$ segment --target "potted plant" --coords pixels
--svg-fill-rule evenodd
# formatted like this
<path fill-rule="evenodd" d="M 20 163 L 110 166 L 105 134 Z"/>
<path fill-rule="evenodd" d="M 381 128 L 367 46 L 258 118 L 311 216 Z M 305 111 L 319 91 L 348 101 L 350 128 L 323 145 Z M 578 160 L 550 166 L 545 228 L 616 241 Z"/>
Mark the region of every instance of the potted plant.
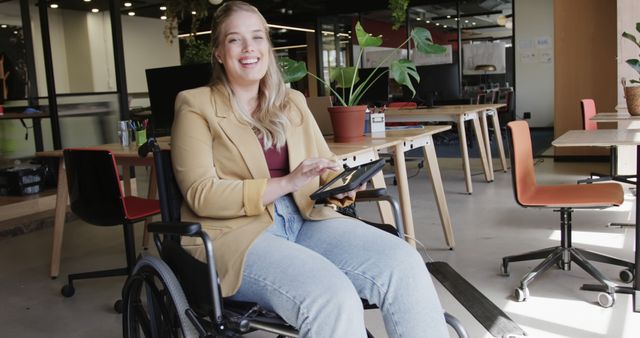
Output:
<path fill-rule="evenodd" d="M 364 129 L 366 105 L 358 105 L 361 98 L 377 80 L 388 73 L 400 84 L 408 87 L 415 96 L 415 91 L 411 79 L 419 82 L 419 76 L 414 63 L 406 59 L 394 60 L 387 69 L 377 71 L 394 56 L 393 51 L 376 66 L 371 74 L 361 81 L 358 75 L 359 65 L 347 67 L 336 67 L 330 69 L 330 82 L 335 82 L 337 88 L 341 88 L 341 93 L 332 88 L 329 83 L 309 72 L 308 74 L 326 86 L 336 98 L 337 106 L 330 107 L 329 111 L 335 135 L 333 139 L 337 142 L 349 142 L 362 138 Z M 409 37 L 392 51 L 399 50 L 412 40 L 417 51 L 428 54 L 439 54 L 447 51 L 444 47 L 433 43 L 430 32 L 422 27 L 416 27 L 411 32 Z M 360 47 L 359 60 L 362 56 L 366 47 L 379 47 L 383 41 L 381 37 L 375 37 L 365 31 L 361 24 L 357 21 L 355 29 L 356 36 Z M 295 70 L 299 73 L 305 63 L 284 58 L 281 62 L 281 68 L 283 63 L 287 63 L 286 69 Z"/>
<path fill-rule="evenodd" d="M 627 107 L 629 114 L 634 115 L 640 115 L 640 86 L 626 86 L 626 81 L 623 77 L 622 82 L 624 91 L 624 95 L 627 103 Z M 627 59 L 626 62 L 629 65 L 634 69 L 640 74 L 640 59 Z M 631 41 L 640 48 L 640 39 L 638 39 L 633 35 L 627 32 L 623 32 L 622 37 L 623 37 Z M 638 80 L 633 79 L 629 81 L 634 84 L 640 84 L 640 77 Z M 640 22 L 636 24 L 636 30 L 640 33 Z"/>

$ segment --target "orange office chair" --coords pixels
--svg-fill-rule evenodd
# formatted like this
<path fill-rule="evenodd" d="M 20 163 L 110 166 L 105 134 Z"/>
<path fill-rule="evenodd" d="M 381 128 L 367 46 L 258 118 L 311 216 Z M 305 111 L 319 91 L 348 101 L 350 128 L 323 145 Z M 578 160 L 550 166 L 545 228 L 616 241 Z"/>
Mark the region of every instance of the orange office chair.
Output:
<path fill-rule="evenodd" d="M 621 185 L 617 183 L 550 185 L 538 185 L 536 181 L 529 128 L 526 120 L 508 122 L 508 134 L 511 145 L 511 163 L 514 195 L 517 203 L 523 207 L 553 208 L 560 213 L 561 227 L 561 245 L 517 255 L 507 256 L 502 259 L 501 272 L 508 276 L 508 263 L 513 262 L 540 259 L 545 259 L 523 277 L 519 287 L 515 289 L 515 296 L 518 301 L 525 301 L 529 295 L 528 286 L 537 276 L 555 265 L 564 270 L 570 270 L 573 261 L 598 281 L 605 292 L 598 296 L 598 300 L 603 307 L 610 307 L 614 304 L 616 287 L 599 271 L 587 260 L 589 260 L 626 267 L 620 274 L 620 278 L 624 281 L 631 281 L 634 277 L 633 263 L 602 254 L 573 247 L 571 240 L 571 214 L 574 209 L 601 209 L 622 204 L 624 199 Z"/>
<path fill-rule="evenodd" d="M 592 172 L 589 178 L 578 180 L 578 183 L 589 183 L 605 181 L 615 181 L 630 184 L 635 184 L 635 182 L 629 179 L 636 178 L 636 175 L 617 175 L 617 156 L 616 147 L 613 145 L 610 149 L 610 170 L 609 174 L 604 174 Z M 596 115 L 597 112 L 594 100 L 592 99 L 582 99 L 581 104 L 583 127 L 584 130 L 594 130 L 598 129 L 596 122 L 591 120 L 592 117 Z"/>
<path fill-rule="evenodd" d="M 122 268 L 72 274 L 68 275 L 68 284 L 61 289 L 61 293 L 66 297 L 72 297 L 75 292 L 73 280 L 124 275 L 130 274 L 136 262 L 133 224 L 150 216 L 160 213 L 160 203 L 156 200 L 124 195 L 122 189 L 115 159 L 112 153 L 108 150 L 88 149 L 65 149 L 63 152 L 66 170 L 71 211 L 87 223 L 99 226 L 107 226 L 122 225 L 124 232 L 124 242 L 126 258 L 126 267 Z M 115 305 L 115 309 L 119 312 L 119 300 Z"/>

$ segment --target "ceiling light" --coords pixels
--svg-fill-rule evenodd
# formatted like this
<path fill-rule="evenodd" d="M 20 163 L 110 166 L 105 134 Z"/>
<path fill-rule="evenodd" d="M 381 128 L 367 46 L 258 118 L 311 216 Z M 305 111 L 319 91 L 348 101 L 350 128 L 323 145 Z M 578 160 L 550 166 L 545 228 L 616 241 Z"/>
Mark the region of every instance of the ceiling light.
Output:
<path fill-rule="evenodd" d="M 423 19 L 419 17 L 416 18 L 417 21 L 421 21 Z"/>
<path fill-rule="evenodd" d="M 5 28 L 9 27 L 5 24 L 1 24 L 3 25 L 0 25 L 1 28 Z"/>
<path fill-rule="evenodd" d="M 124 5 L 126 7 L 131 7 L 132 5 L 132 3 L 130 2 L 125 2 Z M 88 0 L 84 0 L 86 1 Z"/>
<path fill-rule="evenodd" d="M 223 0 L 209 0 L 209 3 L 213 5 L 217 5 L 221 4 Z"/>
<path fill-rule="evenodd" d="M 428 24 L 432 22 L 429 20 L 424 21 Z"/>
<path fill-rule="evenodd" d="M 160 6 L 160 8 L 159 9 L 163 11 L 167 10 L 167 7 L 165 6 Z"/>
<path fill-rule="evenodd" d="M 91 9 L 91 12 L 94 13 L 98 13 L 99 11 L 99 9 L 95 8 Z"/>
<path fill-rule="evenodd" d="M 191 13 L 192 15 L 196 15 L 198 13 L 196 11 L 192 11 Z"/>
<path fill-rule="evenodd" d="M 472 25 L 476 25 L 476 22 L 472 22 Z"/>
<path fill-rule="evenodd" d="M 59 5 L 54 3 L 50 5 L 50 8 L 55 9 L 59 7 Z"/>
<path fill-rule="evenodd" d="M 91 2 L 91 0 L 82 0 L 85 2 Z"/>
<path fill-rule="evenodd" d="M 136 13 L 132 11 L 127 13 L 129 14 L 127 15 L 131 16 L 135 16 L 136 14 Z"/>
<path fill-rule="evenodd" d="M 435 23 L 436 26 L 439 26 L 441 24 L 439 23 Z"/>
<path fill-rule="evenodd" d="M 451 17 L 451 15 L 447 15 L 446 18 L 450 19 Z"/>
<path fill-rule="evenodd" d="M 162 20 L 166 20 L 167 18 L 167 16 L 163 15 L 159 18 Z"/>

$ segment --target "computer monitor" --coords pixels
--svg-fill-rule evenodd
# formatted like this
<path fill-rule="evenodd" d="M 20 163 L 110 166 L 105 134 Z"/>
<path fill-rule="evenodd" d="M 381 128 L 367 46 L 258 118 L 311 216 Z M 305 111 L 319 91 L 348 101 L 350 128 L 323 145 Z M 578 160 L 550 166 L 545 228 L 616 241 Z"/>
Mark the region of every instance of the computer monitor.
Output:
<path fill-rule="evenodd" d="M 152 136 L 157 137 L 170 135 L 171 126 L 173 122 L 174 114 L 174 107 L 176 96 L 180 91 L 206 85 L 210 82 L 211 76 L 211 64 L 205 63 L 160 68 L 146 69 L 146 75 L 151 111 L 151 128 L 150 132 Z"/>
<path fill-rule="evenodd" d="M 454 63 L 450 64 L 416 66 L 420 79 L 419 84 L 412 80 L 416 93 L 412 99 L 412 92 L 407 88 L 403 86 L 403 100 L 419 102 L 417 104 L 431 105 L 434 101 L 443 100 L 450 100 L 460 98 L 460 92 L 458 76 L 458 65 Z"/>

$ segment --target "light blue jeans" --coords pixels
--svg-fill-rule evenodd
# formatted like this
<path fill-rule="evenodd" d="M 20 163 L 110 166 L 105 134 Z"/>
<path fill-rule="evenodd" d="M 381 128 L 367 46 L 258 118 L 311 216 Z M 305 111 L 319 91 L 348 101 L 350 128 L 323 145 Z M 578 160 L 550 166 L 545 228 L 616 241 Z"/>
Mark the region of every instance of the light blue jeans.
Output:
<path fill-rule="evenodd" d="M 321 221 L 307 221 L 302 218 L 291 196 L 287 195 L 275 201 L 276 218 L 273 225 L 256 239 L 247 255 L 240 289 L 232 298 L 236 300 L 256 302 L 265 308 L 274 311 L 299 330 L 301 337 L 318 338 L 366 338 L 361 297 L 379 306 L 382 313 L 386 330 L 390 337 L 418 338 L 433 337 L 448 337 L 444 314 L 429 273 L 422 259 L 416 250 L 398 238 L 355 219 L 338 218 Z"/>

